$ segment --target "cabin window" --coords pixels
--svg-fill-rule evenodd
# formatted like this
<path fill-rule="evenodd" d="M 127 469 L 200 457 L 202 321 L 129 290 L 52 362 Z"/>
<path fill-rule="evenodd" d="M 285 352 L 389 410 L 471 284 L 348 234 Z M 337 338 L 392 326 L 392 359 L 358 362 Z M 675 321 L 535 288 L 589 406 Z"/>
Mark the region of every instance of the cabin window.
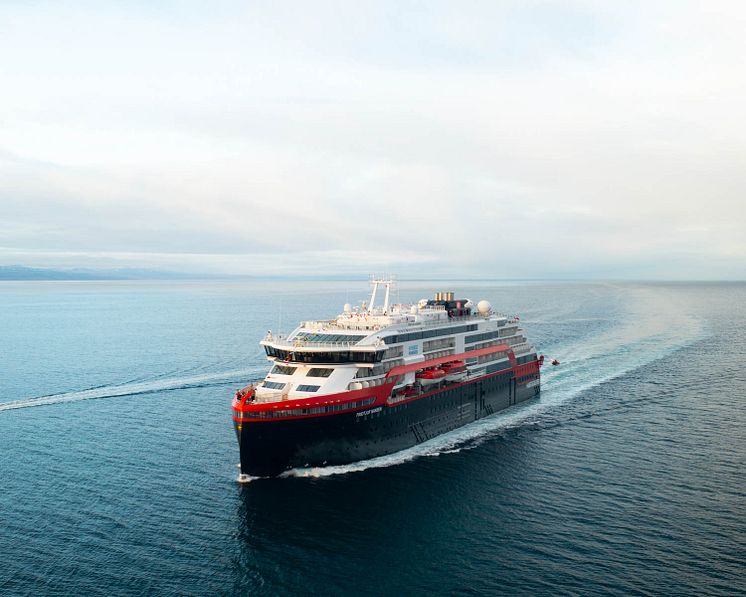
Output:
<path fill-rule="evenodd" d="M 423 352 L 431 352 L 431 351 L 443 348 L 453 348 L 455 345 L 455 338 L 444 338 L 446 339 L 432 340 L 423 342 Z"/>
<path fill-rule="evenodd" d="M 281 390 L 288 384 L 283 383 L 273 382 L 269 381 L 265 381 L 262 386 L 270 389 Z"/>
<path fill-rule="evenodd" d="M 403 356 L 403 346 L 397 346 L 395 347 L 389 348 L 384 351 L 383 358 L 384 360 Z"/>
<path fill-rule="evenodd" d="M 491 332 L 486 332 L 474 335 L 466 336 L 464 340 L 466 344 L 470 343 L 483 341 L 498 337 L 499 333 L 498 331 L 489 331 Z"/>
<path fill-rule="evenodd" d="M 478 324 L 468 324 L 470 325 L 455 326 L 446 328 L 423 331 L 413 332 L 385 337 L 382 340 L 387 344 L 395 344 L 428 338 L 446 335 L 451 335 L 478 330 Z"/>
<path fill-rule="evenodd" d="M 307 376 L 312 377 L 329 377 L 334 370 L 333 368 L 312 368 L 308 371 Z"/>
<path fill-rule="evenodd" d="M 490 374 L 501 370 L 510 369 L 510 365 L 507 361 L 503 363 L 499 363 L 487 366 L 485 370 L 485 374 Z"/>
<path fill-rule="evenodd" d="M 273 367 L 271 374 L 293 375 L 296 370 L 296 367 L 292 367 L 279 365 Z"/>
<path fill-rule="evenodd" d="M 296 390 L 298 391 L 305 392 L 315 392 L 319 390 L 321 386 L 317 385 L 306 385 L 302 384 L 297 386 Z"/>

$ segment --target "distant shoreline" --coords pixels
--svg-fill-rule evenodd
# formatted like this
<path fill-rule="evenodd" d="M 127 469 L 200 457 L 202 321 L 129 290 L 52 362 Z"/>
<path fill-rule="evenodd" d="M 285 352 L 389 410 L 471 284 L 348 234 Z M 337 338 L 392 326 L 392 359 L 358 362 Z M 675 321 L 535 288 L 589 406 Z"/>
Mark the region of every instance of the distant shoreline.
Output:
<path fill-rule="evenodd" d="M 125 269 L 119 270 L 96 270 L 78 269 L 62 270 L 46 268 L 35 268 L 23 266 L 0 266 L 0 281 L 96 281 L 119 280 L 155 280 L 201 278 L 206 278 L 207 276 L 192 274 L 181 274 L 173 272 L 163 272 L 148 270 Z"/>
<path fill-rule="evenodd" d="M 110 270 L 38 268 L 15 266 L 0 266 L 0 282 L 18 282 L 115 281 L 160 281 L 164 282 L 211 281 L 276 281 L 317 282 L 366 282 L 369 277 L 356 275 L 319 276 L 307 275 L 260 275 L 238 274 L 215 274 L 200 272 L 179 272 L 137 269 L 124 269 Z M 746 280 L 731 279 L 693 280 L 659 279 L 607 278 L 506 278 L 446 276 L 441 274 L 428 277 L 419 276 L 415 277 L 403 276 L 399 278 L 399 282 L 423 282 L 446 283 L 464 282 L 537 283 L 555 284 L 578 283 L 668 283 L 673 284 L 706 283 L 738 284 L 746 283 Z"/>

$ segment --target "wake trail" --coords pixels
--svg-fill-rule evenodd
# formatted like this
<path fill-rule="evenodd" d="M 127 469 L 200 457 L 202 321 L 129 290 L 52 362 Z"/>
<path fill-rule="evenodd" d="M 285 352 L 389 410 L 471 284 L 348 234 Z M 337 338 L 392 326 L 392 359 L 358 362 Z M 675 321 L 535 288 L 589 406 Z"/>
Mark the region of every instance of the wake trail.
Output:
<path fill-rule="evenodd" d="M 243 368 L 223 372 L 174 377 L 163 379 L 158 377 L 144 381 L 129 382 L 116 385 L 108 385 L 98 386 L 82 390 L 21 399 L 5 403 L 0 403 L 0 412 L 5 411 L 88 400 L 131 396 L 186 389 L 219 386 L 235 381 L 245 385 L 244 381 L 258 374 L 257 368 Z"/>

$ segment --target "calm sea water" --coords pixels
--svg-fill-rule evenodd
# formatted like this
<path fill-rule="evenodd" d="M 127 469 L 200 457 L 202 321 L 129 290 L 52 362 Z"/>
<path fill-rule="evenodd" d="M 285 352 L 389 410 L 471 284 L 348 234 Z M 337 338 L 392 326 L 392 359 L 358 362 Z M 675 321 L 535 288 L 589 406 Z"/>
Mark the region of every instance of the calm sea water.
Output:
<path fill-rule="evenodd" d="M 263 375 L 267 366 L 257 343 L 267 329 L 289 331 L 298 319 L 336 315 L 344 302 L 361 303 L 368 289 L 359 282 L 228 283 L 212 282 L 0 283 L 0 594 L 373 594 L 571 594 L 664 595 L 739 594 L 746 593 L 746 284 L 526 284 L 461 282 L 451 285 L 418 282 L 404 285 L 400 298 L 407 301 L 451 289 L 474 300 L 485 298 L 506 313 L 518 313 L 538 351 L 562 361 L 561 367 L 544 369 L 542 398 L 396 455 L 345 467 L 293 471 L 290 477 L 236 484 L 238 454 L 229 412 L 234 388 Z"/>

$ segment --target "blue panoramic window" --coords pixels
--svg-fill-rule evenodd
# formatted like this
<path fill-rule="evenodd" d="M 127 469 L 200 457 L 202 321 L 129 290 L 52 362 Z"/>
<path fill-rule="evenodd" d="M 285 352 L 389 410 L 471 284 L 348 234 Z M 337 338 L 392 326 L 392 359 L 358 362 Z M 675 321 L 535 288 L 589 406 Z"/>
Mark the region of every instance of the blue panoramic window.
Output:
<path fill-rule="evenodd" d="M 292 339 L 312 343 L 356 343 L 367 336 L 364 335 L 356 334 L 318 334 L 314 333 L 300 332 Z"/>
<path fill-rule="evenodd" d="M 387 344 L 392 344 L 417 340 L 446 335 L 450 335 L 472 331 L 478 329 L 477 324 L 469 324 L 441 329 L 413 332 L 385 337 L 382 340 Z"/>
<path fill-rule="evenodd" d="M 491 332 L 486 332 L 478 334 L 467 336 L 465 338 L 465 343 L 470 343 L 479 342 L 490 339 L 497 338 L 500 332 L 497 331 L 489 331 Z"/>
<path fill-rule="evenodd" d="M 285 350 L 265 345 L 265 351 L 268 356 L 274 357 L 284 361 L 289 361 L 301 363 L 340 363 L 357 362 L 370 363 L 379 362 L 383 356 L 383 350 L 377 350 L 374 352 L 352 351 L 346 350 L 322 352 L 306 352 L 297 349 Z"/>

